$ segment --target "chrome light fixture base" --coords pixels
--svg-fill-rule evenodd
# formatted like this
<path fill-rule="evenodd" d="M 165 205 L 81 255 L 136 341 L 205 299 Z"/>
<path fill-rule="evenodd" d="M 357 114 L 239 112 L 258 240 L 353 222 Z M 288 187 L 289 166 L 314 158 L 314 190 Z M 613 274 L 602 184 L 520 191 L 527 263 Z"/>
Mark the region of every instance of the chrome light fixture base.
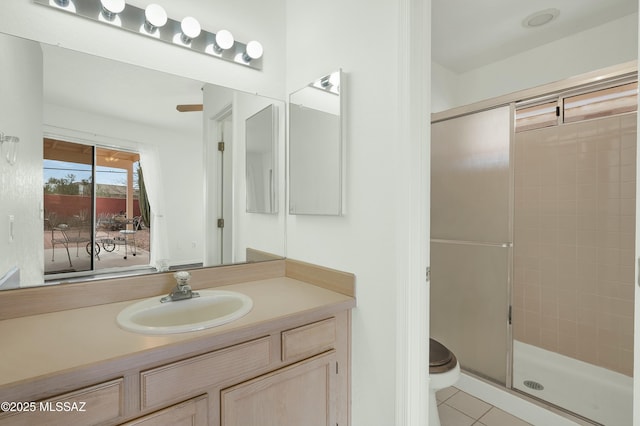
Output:
<path fill-rule="evenodd" d="M 116 14 L 111 13 L 110 20 L 105 19 L 102 0 L 34 0 L 35 3 L 69 13 L 101 23 L 139 34 L 203 54 L 258 70 L 262 70 L 262 47 L 260 46 L 260 54 L 256 55 L 250 52 L 253 45 L 249 46 L 252 42 L 246 44 L 232 39 L 233 43 L 228 49 L 221 49 L 216 42 L 216 34 L 203 30 L 196 36 L 192 38 L 184 35 L 181 26 L 182 22 L 167 18 L 165 25 L 157 26 L 150 22 L 145 14 L 145 10 L 128 4 L 125 5 L 124 10 Z"/>

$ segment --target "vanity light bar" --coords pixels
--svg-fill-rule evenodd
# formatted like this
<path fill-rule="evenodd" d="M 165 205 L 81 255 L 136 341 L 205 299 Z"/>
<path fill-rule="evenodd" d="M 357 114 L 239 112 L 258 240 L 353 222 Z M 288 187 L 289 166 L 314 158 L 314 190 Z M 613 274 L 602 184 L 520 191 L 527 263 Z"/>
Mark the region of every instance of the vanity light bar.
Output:
<path fill-rule="evenodd" d="M 340 72 L 335 72 L 328 75 L 321 77 L 308 85 L 317 89 L 323 90 L 336 95 L 340 94 Z"/>
<path fill-rule="evenodd" d="M 224 60 L 255 69 L 262 70 L 262 44 L 256 41 L 251 41 L 245 44 L 235 40 L 229 30 L 220 30 L 218 34 L 212 33 L 202 30 L 197 20 L 192 17 L 186 17 L 180 21 L 173 20 L 167 17 L 163 7 L 153 4 L 144 9 L 127 4 L 122 0 L 33 0 L 38 4 L 50 7 L 132 32 L 153 38 L 216 58 Z"/>

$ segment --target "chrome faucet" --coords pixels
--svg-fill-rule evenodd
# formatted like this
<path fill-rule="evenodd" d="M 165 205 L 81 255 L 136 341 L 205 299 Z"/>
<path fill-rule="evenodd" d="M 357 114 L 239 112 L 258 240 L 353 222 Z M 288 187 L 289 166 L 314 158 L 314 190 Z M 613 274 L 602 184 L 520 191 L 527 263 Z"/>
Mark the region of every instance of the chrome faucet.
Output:
<path fill-rule="evenodd" d="M 174 277 L 177 281 L 176 285 L 170 294 L 160 299 L 160 303 L 190 299 L 195 297 L 199 297 L 199 293 L 193 291 L 188 283 L 190 279 L 191 275 L 188 271 L 179 271 L 174 274 Z"/>

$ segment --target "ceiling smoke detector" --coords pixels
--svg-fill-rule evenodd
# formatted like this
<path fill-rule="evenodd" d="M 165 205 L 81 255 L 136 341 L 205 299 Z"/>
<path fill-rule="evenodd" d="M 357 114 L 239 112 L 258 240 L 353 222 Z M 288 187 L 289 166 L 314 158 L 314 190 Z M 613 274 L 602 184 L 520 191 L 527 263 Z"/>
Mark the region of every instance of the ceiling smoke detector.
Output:
<path fill-rule="evenodd" d="M 522 23 L 525 28 L 534 28 L 542 26 L 556 19 L 560 13 L 559 9 L 551 8 L 553 9 L 548 9 L 537 12 L 530 15 L 523 20 Z"/>

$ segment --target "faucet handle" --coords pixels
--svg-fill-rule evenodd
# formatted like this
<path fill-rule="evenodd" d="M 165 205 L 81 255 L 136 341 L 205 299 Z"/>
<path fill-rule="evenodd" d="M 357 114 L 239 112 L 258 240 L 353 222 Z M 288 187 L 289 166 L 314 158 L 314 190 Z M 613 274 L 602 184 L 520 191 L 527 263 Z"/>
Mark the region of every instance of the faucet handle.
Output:
<path fill-rule="evenodd" d="M 174 274 L 174 278 L 177 280 L 178 284 L 182 285 L 187 284 L 190 279 L 191 275 L 188 271 L 179 271 Z"/>
<path fill-rule="evenodd" d="M 193 292 L 188 284 L 191 274 L 186 271 L 180 271 L 173 274 L 177 282 L 176 286 L 169 295 L 160 299 L 161 304 L 162 303 L 189 299 L 200 296 L 197 292 Z"/>

